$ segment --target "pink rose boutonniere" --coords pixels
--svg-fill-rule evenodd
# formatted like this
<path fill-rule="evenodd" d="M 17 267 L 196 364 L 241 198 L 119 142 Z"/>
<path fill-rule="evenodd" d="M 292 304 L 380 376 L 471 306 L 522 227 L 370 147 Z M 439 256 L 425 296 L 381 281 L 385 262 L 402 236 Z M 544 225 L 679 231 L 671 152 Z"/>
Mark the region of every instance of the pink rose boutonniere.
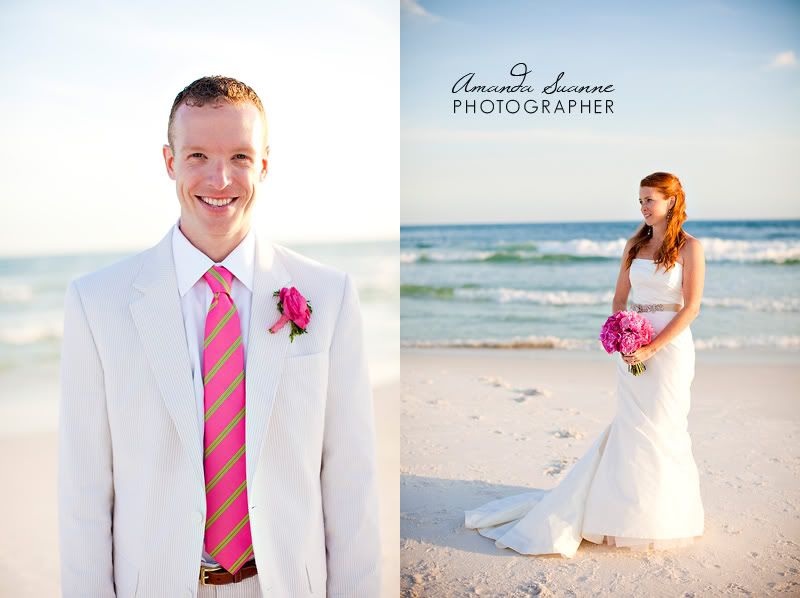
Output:
<path fill-rule="evenodd" d="M 294 287 L 289 288 L 285 287 L 275 292 L 272 295 L 279 298 L 277 306 L 281 314 L 280 318 L 273 326 L 269 328 L 269 333 L 274 333 L 281 329 L 285 324 L 290 323 L 291 327 L 290 337 L 290 341 L 293 342 L 294 336 L 302 334 L 307 332 L 306 328 L 310 320 L 312 310 L 311 306 L 302 294 Z"/>

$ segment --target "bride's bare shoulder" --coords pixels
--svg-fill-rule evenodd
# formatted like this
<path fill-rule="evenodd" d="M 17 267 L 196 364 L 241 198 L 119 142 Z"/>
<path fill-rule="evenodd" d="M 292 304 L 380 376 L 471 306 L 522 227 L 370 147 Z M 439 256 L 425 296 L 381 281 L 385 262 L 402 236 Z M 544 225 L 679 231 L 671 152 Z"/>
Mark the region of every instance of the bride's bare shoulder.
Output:
<path fill-rule="evenodd" d="M 701 242 L 695 237 L 687 233 L 686 234 L 686 240 L 684 244 L 682 249 L 691 251 L 696 252 L 703 250 Z"/>
<path fill-rule="evenodd" d="M 621 263 L 625 265 L 629 252 L 634 244 L 634 238 L 632 237 L 627 240 L 625 245 L 621 254 Z"/>
<path fill-rule="evenodd" d="M 704 260 L 704 251 L 701 242 L 695 237 L 687 233 L 685 242 L 681 248 L 679 255 L 680 259 L 679 261 L 683 264 L 690 261 L 690 263 Z"/>

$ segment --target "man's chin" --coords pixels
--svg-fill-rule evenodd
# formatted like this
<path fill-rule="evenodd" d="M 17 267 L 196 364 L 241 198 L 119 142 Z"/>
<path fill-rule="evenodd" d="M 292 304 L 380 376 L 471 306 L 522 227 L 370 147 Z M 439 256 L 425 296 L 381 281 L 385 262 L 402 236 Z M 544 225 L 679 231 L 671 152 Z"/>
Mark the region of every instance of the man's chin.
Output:
<path fill-rule="evenodd" d="M 250 219 L 247 215 L 238 210 L 229 214 L 207 216 L 201 220 L 200 224 L 210 232 L 217 234 L 223 234 L 234 233 L 243 229 L 248 229 L 250 224 Z"/>

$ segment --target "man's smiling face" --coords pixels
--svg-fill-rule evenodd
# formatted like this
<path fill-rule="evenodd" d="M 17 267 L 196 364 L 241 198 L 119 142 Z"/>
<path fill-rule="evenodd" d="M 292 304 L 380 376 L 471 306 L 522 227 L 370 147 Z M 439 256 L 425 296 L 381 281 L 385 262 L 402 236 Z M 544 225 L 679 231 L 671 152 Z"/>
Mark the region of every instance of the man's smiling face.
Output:
<path fill-rule="evenodd" d="M 180 228 L 188 238 L 243 238 L 249 229 L 258 183 L 264 180 L 267 172 L 266 139 L 265 123 L 257 107 L 250 102 L 234 104 L 223 99 L 200 106 L 182 105 L 177 109 L 172 126 L 172 146 L 164 145 L 163 154 L 169 177 L 176 181 L 176 191 L 181 207 Z"/>

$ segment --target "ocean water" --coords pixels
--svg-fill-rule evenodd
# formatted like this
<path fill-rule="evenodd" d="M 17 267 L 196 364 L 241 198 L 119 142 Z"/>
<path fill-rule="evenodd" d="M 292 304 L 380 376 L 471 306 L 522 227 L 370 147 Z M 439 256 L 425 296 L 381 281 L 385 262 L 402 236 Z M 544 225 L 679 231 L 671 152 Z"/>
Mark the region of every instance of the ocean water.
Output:
<path fill-rule="evenodd" d="M 623 246 L 639 225 L 635 222 L 609 222 L 605 223 L 555 223 L 480 225 L 401 226 L 401 345 L 408 347 L 477 347 L 597 349 L 599 330 L 610 312 Z M 691 326 L 697 349 L 775 349 L 792 352 L 800 350 L 800 220 L 780 221 L 688 221 L 684 229 L 702 242 L 706 258 L 706 278 L 701 313 Z"/>
<path fill-rule="evenodd" d="M 0 374 L 15 380 L 22 378 L 19 374 L 24 370 L 36 376 L 37 372 L 50 371 L 59 363 L 63 329 L 63 306 L 68 282 L 75 277 L 105 266 L 125 257 L 130 253 L 93 253 L 95 254 L 0 258 Z M 292 249 L 319 261 L 350 272 L 358 288 L 362 310 L 371 377 L 374 384 L 398 380 L 399 296 L 398 285 L 399 275 L 397 241 L 385 242 L 291 245 Z"/>

